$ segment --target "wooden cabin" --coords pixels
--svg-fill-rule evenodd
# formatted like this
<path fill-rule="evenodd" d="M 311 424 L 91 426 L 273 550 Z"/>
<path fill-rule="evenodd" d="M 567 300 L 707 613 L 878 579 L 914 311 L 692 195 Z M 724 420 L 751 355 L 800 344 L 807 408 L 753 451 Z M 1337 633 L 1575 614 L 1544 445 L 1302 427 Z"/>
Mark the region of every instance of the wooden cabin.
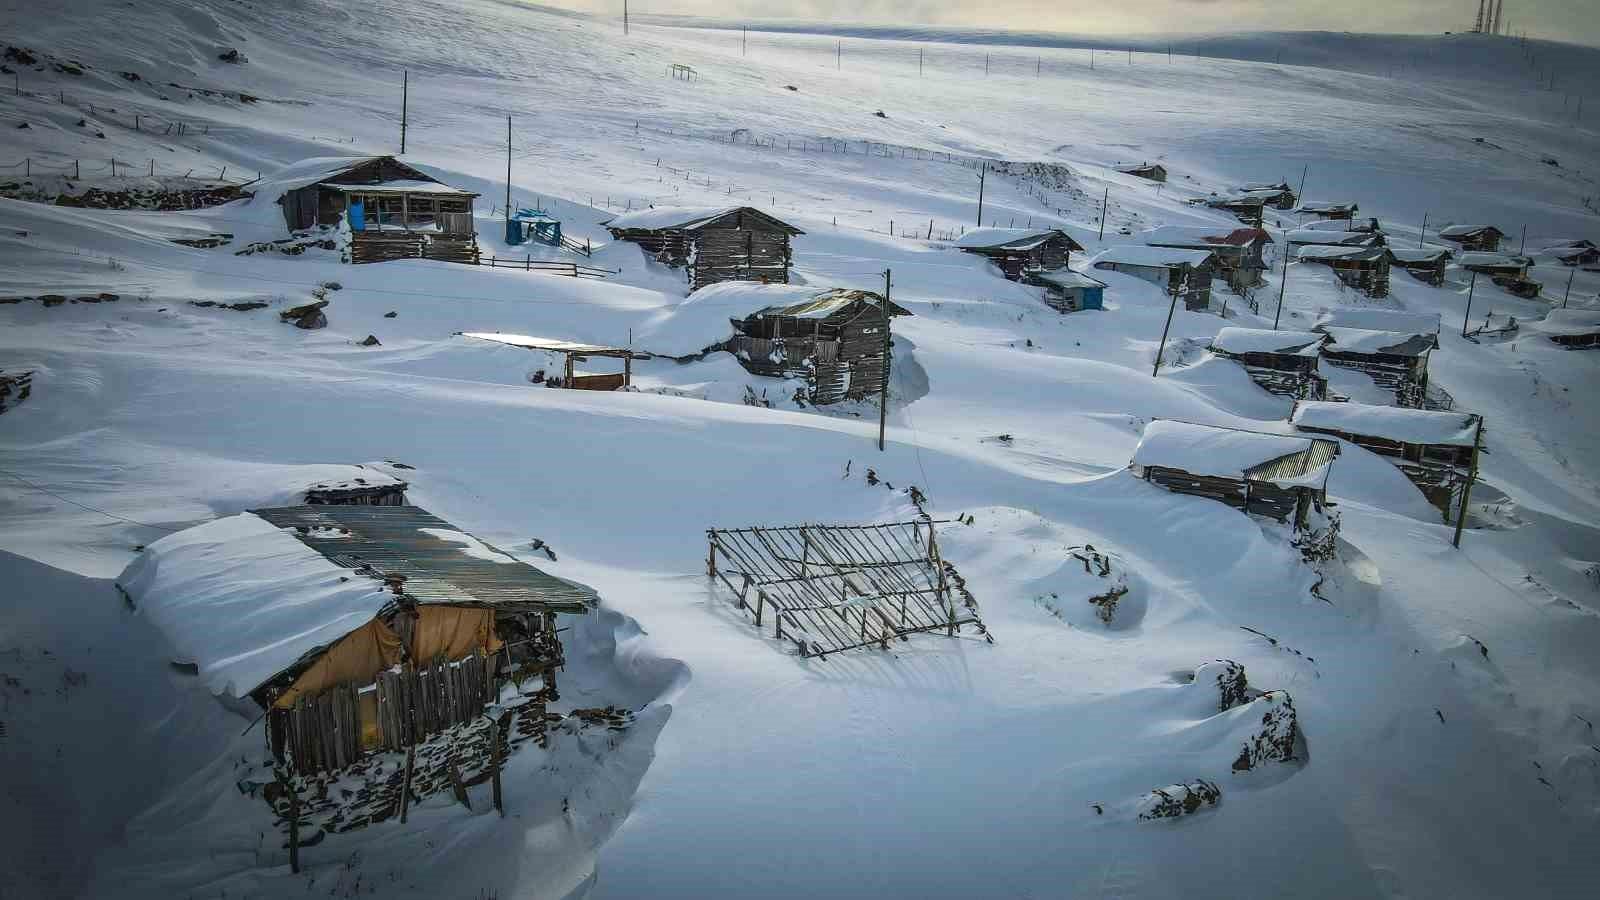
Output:
<path fill-rule="evenodd" d="M 1145 162 L 1140 164 L 1114 167 L 1116 171 L 1156 182 L 1165 183 L 1168 179 L 1168 172 L 1162 165 Z"/>
<path fill-rule="evenodd" d="M 612 391 L 631 387 L 632 360 L 637 359 L 648 359 L 650 355 L 623 348 L 517 334 L 473 332 L 461 336 L 520 348 L 531 351 L 551 354 L 561 359 L 560 374 L 541 368 L 530 374 L 530 382 L 548 387 L 596 391 Z M 621 360 L 622 371 L 603 373 L 580 371 L 576 365 L 596 359 Z"/>
<path fill-rule="evenodd" d="M 885 334 L 893 317 L 912 314 L 896 304 L 887 303 L 889 320 L 884 317 L 885 301 L 881 295 L 864 290 L 832 289 L 796 301 L 791 298 L 731 320 L 734 335 L 717 348 L 733 353 L 747 372 L 776 377 L 803 377 L 808 381 L 808 402 L 818 405 L 879 397 L 888 374 Z"/>
<path fill-rule="evenodd" d="M 1320 310 L 1313 326 L 1314 331 L 1323 331 L 1328 327 L 1360 329 L 1422 335 L 1431 339 L 1433 348 L 1437 348 L 1441 322 L 1440 315 L 1436 313 L 1422 313 L 1371 307 L 1334 307 Z"/>
<path fill-rule="evenodd" d="M 723 281 L 749 281 L 778 284 L 788 284 L 792 254 L 791 239 L 805 232 L 754 207 L 655 207 L 622 214 L 603 224 L 615 239 L 636 243 L 655 260 L 667 266 L 684 269 L 691 291 Z"/>
<path fill-rule="evenodd" d="M 505 756 L 546 740 L 547 704 L 559 698 L 555 675 L 564 664 L 558 616 L 587 614 L 599 601 L 592 590 L 530 567 L 415 506 L 308 505 L 259 509 L 206 523 L 151 543 L 117 581 L 131 603 L 161 631 L 206 686 L 231 706 L 251 701 L 262 710 L 267 748 L 284 775 L 260 792 L 280 830 L 296 820 L 302 840 L 316 831 L 340 832 L 407 815 L 408 804 L 493 780 L 495 805 L 500 805 L 500 767 Z"/>
<path fill-rule="evenodd" d="M 1443 248 L 1400 248 L 1390 247 L 1389 251 L 1393 264 L 1407 271 L 1414 277 L 1428 284 L 1438 287 L 1444 284 L 1447 265 L 1452 256 L 1451 251 Z"/>
<path fill-rule="evenodd" d="M 1314 216 L 1326 220 L 1353 220 L 1359 211 L 1359 204 L 1352 202 L 1329 202 L 1319 201 L 1302 203 L 1296 212 Z"/>
<path fill-rule="evenodd" d="M 1162 226 L 1134 236 L 1147 246 L 1208 251 L 1214 255 L 1218 273 L 1236 293 L 1261 285 L 1264 281 L 1263 274 L 1266 269 L 1265 246 L 1274 241 L 1267 232 L 1259 228 L 1232 228 L 1204 226 Z"/>
<path fill-rule="evenodd" d="M 1586 240 L 1576 240 L 1546 248 L 1544 253 L 1564 265 L 1572 267 L 1585 266 L 1593 266 L 1600 262 L 1600 248 Z"/>
<path fill-rule="evenodd" d="M 1462 224 L 1445 226 L 1436 233 L 1438 238 L 1458 245 L 1464 251 L 1497 251 L 1505 234 L 1493 225 L 1482 225 Z"/>
<path fill-rule="evenodd" d="M 1600 310 L 1565 308 L 1551 309 L 1542 320 L 1532 323 L 1530 328 L 1548 337 L 1552 342 L 1571 349 L 1592 349 L 1600 346 Z"/>
<path fill-rule="evenodd" d="M 1305 246 L 1379 247 L 1386 245 L 1386 238 L 1379 232 L 1338 230 L 1303 227 L 1288 231 L 1284 238 L 1290 248 Z"/>
<path fill-rule="evenodd" d="M 1154 283 L 1170 296 L 1181 297 L 1187 310 L 1198 311 L 1207 309 L 1210 303 L 1212 278 L 1217 266 L 1215 254 L 1208 250 L 1181 249 L 1161 247 L 1126 245 L 1105 250 L 1090 259 L 1088 268 L 1122 273 Z"/>
<path fill-rule="evenodd" d="M 1281 211 L 1289 211 L 1294 209 L 1297 201 L 1297 196 L 1291 185 L 1286 180 L 1275 183 L 1248 183 L 1238 187 L 1236 193 L 1262 196 L 1268 204 Z"/>
<path fill-rule="evenodd" d="M 1329 336 L 1329 341 L 1322 346 L 1322 356 L 1330 364 L 1363 372 L 1379 387 L 1393 392 L 1398 406 L 1424 409 L 1428 403 L 1428 361 L 1432 350 L 1438 346 L 1436 334 L 1395 332 L 1322 325 L 1313 328 Z"/>
<path fill-rule="evenodd" d="M 351 234 L 346 262 L 362 263 L 419 258 L 474 264 L 480 258 L 472 210 L 477 193 L 454 188 L 390 156 L 354 158 L 312 159 L 291 166 L 271 183 L 282 192 L 277 199 L 290 232 L 347 223 Z"/>
<path fill-rule="evenodd" d="M 1023 283 L 1044 288 L 1044 303 L 1057 311 L 1064 313 L 1089 309 L 1098 310 L 1103 309 L 1103 299 L 1104 283 L 1085 274 L 1065 268 L 1048 271 L 1027 272 L 1023 277 Z"/>
<path fill-rule="evenodd" d="M 1071 250 L 1083 251 L 1083 247 L 1062 230 L 1046 228 L 1009 228 L 987 227 L 966 232 L 956 242 L 956 247 L 965 252 L 985 256 L 999 268 L 1008 280 L 1019 281 L 1026 272 L 1050 271 L 1069 266 Z"/>
<path fill-rule="evenodd" d="M 1252 228 L 1260 228 L 1264 220 L 1264 211 L 1272 195 L 1249 193 L 1242 193 L 1211 198 L 1205 201 L 1206 206 L 1228 212 L 1233 215 L 1243 224 Z"/>
<path fill-rule="evenodd" d="M 1129 468 L 1135 476 L 1171 491 L 1214 499 L 1250 514 L 1288 523 L 1298 532 L 1311 527 L 1311 514 L 1326 505 L 1326 482 L 1340 445 L 1334 440 L 1270 434 L 1168 420 L 1154 420 L 1146 426 Z"/>
<path fill-rule="evenodd" d="M 1481 447 L 1482 419 L 1476 414 L 1376 406 L 1357 403 L 1297 402 L 1289 420 L 1297 430 L 1341 438 L 1390 459 L 1440 512 L 1446 523 L 1458 519 L 1477 471 L 1477 454 Z"/>
<path fill-rule="evenodd" d="M 1457 256 L 1457 264 L 1464 270 L 1490 276 L 1494 284 L 1519 297 L 1530 298 L 1538 296 L 1542 289 L 1541 283 L 1528 278 L 1528 271 L 1534 264 L 1530 257 L 1486 251 L 1466 251 Z"/>
<path fill-rule="evenodd" d="M 1391 256 L 1387 247 L 1330 246 L 1326 245 L 1302 245 L 1295 249 L 1296 260 L 1303 262 L 1329 266 L 1343 283 L 1373 298 L 1382 298 L 1388 296 Z"/>
<path fill-rule="evenodd" d="M 1343 220 L 1317 219 L 1306 222 L 1299 227 L 1304 229 L 1343 232 L 1360 232 L 1379 236 L 1381 244 L 1383 235 L 1381 225 L 1376 217 L 1354 218 Z"/>
<path fill-rule="evenodd" d="M 1313 332 L 1280 331 L 1234 327 L 1221 328 L 1208 348 L 1217 356 L 1235 361 L 1242 366 L 1253 381 L 1268 392 L 1296 399 L 1320 400 L 1326 398 L 1327 380 L 1317 370 L 1321 347 L 1327 335 Z"/>

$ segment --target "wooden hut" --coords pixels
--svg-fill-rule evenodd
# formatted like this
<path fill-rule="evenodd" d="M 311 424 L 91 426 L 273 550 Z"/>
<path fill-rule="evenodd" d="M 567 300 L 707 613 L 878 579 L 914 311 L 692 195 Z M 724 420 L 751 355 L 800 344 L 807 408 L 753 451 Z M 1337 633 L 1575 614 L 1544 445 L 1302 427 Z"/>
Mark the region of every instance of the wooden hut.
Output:
<path fill-rule="evenodd" d="M 1589 349 L 1600 347 L 1600 310 L 1562 308 L 1550 310 L 1543 319 L 1531 324 L 1531 330 L 1543 334 L 1556 344 L 1573 349 Z"/>
<path fill-rule="evenodd" d="M 1250 378 L 1268 392 L 1296 399 L 1322 400 L 1326 396 L 1327 382 L 1318 369 L 1321 346 L 1327 335 L 1313 332 L 1278 331 L 1235 327 L 1221 328 L 1208 348 L 1217 356 L 1232 360 L 1243 366 Z"/>
<path fill-rule="evenodd" d="M 1476 475 L 1478 451 L 1481 447 L 1482 419 L 1476 414 L 1376 406 L 1357 403 L 1297 402 L 1289 420 L 1297 430 L 1341 438 L 1383 456 L 1388 457 L 1441 513 L 1446 522 L 1458 519 Z"/>
<path fill-rule="evenodd" d="M 543 721 L 545 701 L 558 698 L 555 675 L 564 662 L 557 626 L 558 614 L 584 614 L 598 602 L 592 591 L 524 564 L 415 506 L 311 505 L 259 509 L 207 523 L 152 543 L 118 583 L 170 640 L 212 690 L 255 701 L 265 712 L 268 746 L 285 768 L 297 775 L 362 776 L 369 755 L 392 753 L 386 772 L 407 771 L 405 787 L 384 776 L 348 801 L 365 807 L 370 821 L 398 812 L 404 798 L 448 789 L 493 766 L 509 736 L 503 723 L 494 729 L 483 714 L 512 680 L 539 689 L 530 708 Z"/>
<path fill-rule="evenodd" d="M 1337 202 L 1317 201 L 1302 203 L 1296 212 L 1303 214 L 1312 215 L 1324 220 L 1353 220 L 1359 211 L 1359 204 L 1352 202 Z"/>
<path fill-rule="evenodd" d="M 1491 225 L 1460 224 L 1445 226 L 1437 232 L 1438 238 L 1458 245 L 1464 251 L 1497 251 L 1505 234 L 1496 227 Z"/>
<path fill-rule="evenodd" d="M 988 227 L 968 231 L 957 240 L 956 246 L 963 251 L 985 256 L 1001 269 L 1007 279 L 1017 281 L 1027 272 L 1050 271 L 1069 266 L 1071 250 L 1083 251 L 1083 247 L 1064 231 L 1048 228 L 1008 228 Z"/>
<path fill-rule="evenodd" d="M 805 232 L 753 207 L 655 207 L 623 214 L 603 223 L 615 239 L 636 243 L 660 263 L 684 269 L 692 291 L 723 281 L 750 281 L 779 284 L 788 284 L 792 256 L 791 239 Z"/>
<path fill-rule="evenodd" d="M 1240 193 L 1210 198 L 1205 201 L 1206 206 L 1228 212 L 1236 217 L 1241 223 L 1254 228 L 1260 228 L 1264 220 L 1264 210 L 1275 195 L 1267 193 Z"/>
<path fill-rule="evenodd" d="M 1444 284 L 1447 265 L 1452 256 L 1451 251 L 1443 248 L 1398 248 L 1390 247 L 1390 254 L 1393 264 L 1407 271 L 1415 278 L 1436 287 Z"/>
<path fill-rule="evenodd" d="M 1600 263 L 1600 247 L 1585 239 L 1576 239 L 1561 242 L 1546 248 L 1543 252 L 1564 265 L 1573 267 L 1582 266 L 1588 267 Z"/>
<path fill-rule="evenodd" d="M 810 403 L 820 405 L 879 397 L 888 372 L 885 331 L 891 327 L 884 315 L 885 301 L 881 295 L 863 290 L 833 289 L 796 301 L 790 299 L 730 320 L 735 334 L 719 347 L 733 353 L 746 370 L 759 375 L 806 378 Z M 896 304 L 887 303 L 889 318 L 912 314 Z"/>
<path fill-rule="evenodd" d="M 1170 296 L 1182 297 L 1187 310 L 1196 311 L 1208 308 L 1211 295 L 1211 282 L 1217 267 L 1215 253 L 1203 250 L 1127 245 L 1106 249 L 1089 260 L 1088 268 L 1123 273 L 1154 283 Z"/>
<path fill-rule="evenodd" d="M 631 386 L 631 364 L 634 359 L 649 358 L 648 354 L 639 353 L 630 349 L 517 334 L 474 332 L 462 336 L 559 356 L 562 361 L 560 375 L 540 369 L 530 377 L 533 383 L 555 388 L 597 391 L 613 391 Z M 599 373 L 579 371 L 576 367 L 578 363 L 588 362 L 592 358 L 621 360 L 622 372 Z"/>
<path fill-rule="evenodd" d="M 1264 197 L 1270 205 L 1279 210 L 1285 211 L 1294 210 L 1297 200 L 1297 196 L 1291 185 L 1286 180 L 1274 183 L 1249 183 L 1239 186 L 1236 193 L 1259 195 Z"/>
<path fill-rule="evenodd" d="M 347 262 L 366 263 L 398 259 L 421 258 L 476 264 L 479 254 L 473 217 L 474 192 L 454 188 L 390 156 L 307 160 L 290 167 L 269 183 L 277 190 L 285 222 L 291 232 L 347 222 L 351 232 Z"/>
<path fill-rule="evenodd" d="M 1387 247 L 1330 246 L 1326 245 L 1301 245 L 1295 251 L 1297 261 L 1329 266 L 1343 283 L 1374 298 L 1382 298 L 1388 296 L 1391 256 Z"/>
<path fill-rule="evenodd" d="M 1023 277 L 1024 283 L 1044 288 L 1044 302 L 1053 309 L 1063 313 L 1092 309 L 1097 310 L 1103 309 L 1103 299 L 1104 283 L 1085 274 L 1065 268 L 1049 271 L 1027 272 Z"/>
<path fill-rule="evenodd" d="M 1379 387 L 1393 392 L 1398 406 L 1424 409 L 1428 400 L 1428 360 L 1431 352 L 1437 345 L 1437 334 L 1410 333 L 1321 325 L 1313 328 L 1328 335 L 1329 341 L 1323 345 L 1322 354 L 1329 364 L 1364 372 Z"/>
<path fill-rule="evenodd" d="M 1234 228 L 1203 226 L 1163 226 L 1135 235 L 1146 246 L 1209 251 L 1214 255 L 1218 273 L 1236 293 L 1261 285 L 1266 267 L 1265 246 L 1274 241 L 1267 232 L 1259 228 Z"/>
<path fill-rule="evenodd" d="M 1116 171 L 1156 182 L 1165 183 L 1168 179 L 1167 170 L 1160 164 L 1146 162 L 1140 164 L 1119 166 L 1115 167 Z"/>
<path fill-rule="evenodd" d="M 1456 260 L 1461 269 L 1489 276 L 1494 284 L 1519 297 L 1530 298 L 1538 296 L 1542 289 L 1541 283 L 1528 278 L 1528 272 L 1534 263 L 1530 257 L 1487 251 L 1468 251 L 1460 253 Z"/>
<path fill-rule="evenodd" d="M 1248 431 L 1167 420 L 1149 422 L 1133 455 L 1130 470 L 1138 477 L 1174 492 L 1215 499 L 1244 512 L 1289 523 L 1299 532 L 1311 526 L 1311 513 L 1326 505 L 1326 480 L 1339 450 L 1338 441 Z"/>
<path fill-rule="evenodd" d="M 1375 217 L 1365 217 L 1342 220 L 1324 219 L 1316 219 L 1305 222 L 1299 227 L 1304 229 L 1343 232 L 1359 232 L 1377 235 L 1381 238 L 1383 234 L 1379 220 Z"/>
<path fill-rule="evenodd" d="M 1386 239 L 1380 232 L 1337 230 L 1308 227 L 1289 230 L 1284 237 L 1290 248 L 1306 246 L 1380 247 L 1385 245 Z"/>

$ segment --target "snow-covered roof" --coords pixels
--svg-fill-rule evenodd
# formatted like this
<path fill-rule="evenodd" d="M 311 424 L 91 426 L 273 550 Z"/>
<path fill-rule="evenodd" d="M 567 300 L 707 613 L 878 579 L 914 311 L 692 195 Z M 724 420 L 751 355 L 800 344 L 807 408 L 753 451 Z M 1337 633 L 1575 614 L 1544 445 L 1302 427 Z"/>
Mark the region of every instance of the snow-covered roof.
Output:
<path fill-rule="evenodd" d="M 267 196 L 269 200 L 275 200 L 284 193 L 324 181 L 350 169 L 381 158 L 377 156 L 355 156 L 351 157 L 317 157 L 300 160 L 265 176 L 258 184 L 258 194 Z"/>
<path fill-rule="evenodd" d="M 1415 409 L 1347 402 L 1299 401 L 1290 420 L 1298 428 L 1341 432 L 1355 435 L 1375 437 L 1406 443 L 1471 447 L 1475 442 L 1480 417 L 1476 414 Z"/>
<path fill-rule="evenodd" d="M 1271 242 L 1272 238 L 1262 229 L 1245 227 L 1207 226 L 1179 226 L 1167 225 L 1141 232 L 1134 237 L 1149 246 L 1161 246 L 1193 249 L 1220 246 L 1245 247 L 1257 241 Z"/>
<path fill-rule="evenodd" d="M 1296 258 L 1310 260 L 1344 259 L 1365 260 L 1374 260 L 1382 258 L 1387 252 L 1387 248 L 1383 247 L 1339 245 L 1305 244 L 1297 247 L 1295 251 Z"/>
<path fill-rule="evenodd" d="M 1301 229 L 1352 232 L 1366 232 L 1370 233 L 1381 231 L 1377 219 L 1372 217 L 1361 219 L 1337 220 L 1315 220 L 1307 222 L 1300 226 Z"/>
<path fill-rule="evenodd" d="M 1286 182 L 1271 183 L 1261 182 L 1251 182 L 1239 186 L 1237 190 L 1243 192 L 1266 191 L 1283 192 L 1292 191 L 1291 186 Z"/>
<path fill-rule="evenodd" d="M 703 207 L 685 206 L 657 206 L 621 214 L 601 224 L 608 229 L 627 229 L 650 230 L 673 229 L 691 230 L 710 221 L 741 210 L 775 223 L 791 233 L 799 234 L 803 232 L 759 210 L 744 206 Z"/>
<path fill-rule="evenodd" d="M 1278 196 L 1277 192 L 1240 192 L 1231 194 L 1218 196 L 1207 200 L 1207 205 L 1214 206 L 1264 206 L 1267 202 L 1271 202 Z"/>
<path fill-rule="evenodd" d="M 674 357 L 690 356 L 721 342 L 734 333 L 730 320 L 743 319 L 760 311 L 810 306 L 816 302 L 839 296 L 834 290 L 819 290 L 814 286 L 763 284 L 752 282 L 720 282 L 696 291 L 683 301 L 647 321 L 636 333 L 636 345 L 647 352 Z"/>
<path fill-rule="evenodd" d="M 1291 245 L 1339 245 L 1362 246 L 1372 245 L 1378 242 L 1379 236 L 1370 232 L 1366 232 L 1305 228 L 1298 228 L 1287 232 L 1285 239 Z"/>
<path fill-rule="evenodd" d="M 425 181 L 410 179 L 390 181 L 378 184 L 334 184 L 323 186 L 327 189 L 348 193 L 372 194 L 377 193 L 414 194 L 468 195 L 477 196 L 474 192 L 466 191 L 434 181 Z"/>
<path fill-rule="evenodd" d="M 1441 237 L 1447 238 L 1456 237 L 1465 237 L 1491 230 L 1503 234 L 1499 229 L 1492 225 L 1480 224 L 1456 224 L 1441 228 L 1437 233 Z"/>
<path fill-rule="evenodd" d="M 1327 212 L 1340 212 L 1348 210 L 1353 211 L 1358 208 L 1358 204 L 1354 202 L 1312 201 L 1301 202 L 1298 212 L 1318 213 Z"/>
<path fill-rule="evenodd" d="M 1451 258 L 1453 252 L 1444 248 L 1401 248 L 1389 247 L 1390 252 L 1396 261 L 1413 263 L 1434 262 Z"/>
<path fill-rule="evenodd" d="M 1280 487 L 1324 487 L 1333 458 L 1339 453 L 1336 441 L 1288 435 L 1269 434 L 1168 420 L 1156 420 L 1147 425 L 1131 460 L 1135 467 L 1156 466 L 1201 475 L 1270 482 Z"/>
<path fill-rule="evenodd" d="M 297 662 L 304 654 L 335 641 L 371 620 L 393 597 L 375 579 L 353 576 L 285 531 L 252 514 L 243 513 L 210 522 L 164 537 L 148 546 L 117 580 L 138 609 L 169 637 L 178 654 L 194 661 L 210 691 L 242 697 Z"/>
<path fill-rule="evenodd" d="M 783 302 L 756 310 L 750 315 L 806 319 L 825 319 L 849 305 L 859 302 L 865 302 L 875 306 L 883 302 L 883 295 L 864 290 L 836 288 L 816 293 L 798 302 Z M 909 311 L 890 301 L 889 306 L 889 315 L 910 315 Z"/>
<path fill-rule="evenodd" d="M 1246 328 L 1229 326 L 1220 329 L 1210 345 L 1212 349 L 1231 354 L 1262 353 L 1271 354 L 1315 356 L 1326 336 L 1320 333 Z"/>
<path fill-rule="evenodd" d="M 1550 310 L 1542 320 L 1530 323 L 1530 328 L 1545 334 L 1560 335 L 1579 335 L 1600 334 L 1600 310 L 1567 308 Z"/>
<path fill-rule="evenodd" d="M 1027 279 L 1046 282 L 1065 289 L 1105 287 L 1105 283 L 1078 271 L 1063 268 L 1054 270 L 1033 272 L 1027 273 Z"/>
<path fill-rule="evenodd" d="M 1420 356 L 1437 345 L 1437 336 L 1433 333 L 1411 333 L 1343 327 L 1317 326 L 1316 330 L 1329 334 L 1330 344 L 1324 347 L 1326 351 L 1366 354 L 1383 354 L 1403 356 Z"/>
<path fill-rule="evenodd" d="M 1332 327 L 1418 334 L 1438 335 L 1440 328 L 1440 316 L 1436 313 L 1421 313 L 1372 308 L 1348 307 L 1336 307 L 1323 310 L 1314 323 L 1315 328 Z"/>
<path fill-rule="evenodd" d="M 958 248 L 969 250 L 1003 249 L 1016 250 L 1029 250 L 1056 236 L 1071 238 L 1058 229 L 984 227 L 974 229 L 963 234 L 955 243 Z"/>
<path fill-rule="evenodd" d="M 505 344 L 532 350 L 577 354 L 606 355 L 620 355 L 630 353 L 628 349 L 519 334 L 511 334 L 495 332 L 464 332 L 461 336 Z"/>
<path fill-rule="evenodd" d="M 1208 250 L 1157 247 L 1138 245 L 1122 245 L 1104 250 L 1090 259 L 1088 264 L 1091 268 L 1107 264 L 1148 267 L 1174 268 L 1186 264 L 1196 267 L 1202 266 L 1213 258 L 1213 254 Z"/>
<path fill-rule="evenodd" d="M 1533 264 L 1529 258 L 1506 253 L 1483 251 L 1466 251 L 1457 256 L 1456 261 L 1460 266 L 1470 268 L 1512 268 L 1521 269 Z"/>
<path fill-rule="evenodd" d="M 1581 246 L 1567 246 L 1565 247 L 1553 247 L 1545 249 L 1545 254 L 1560 260 L 1579 259 L 1587 255 L 1596 254 L 1596 248 Z"/>
<path fill-rule="evenodd" d="M 1548 249 L 1567 248 L 1587 248 L 1592 249 L 1598 247 L 1593 241 L 1583 238 L 1561 238 L 1551 240 L 1547 245 Z"/>

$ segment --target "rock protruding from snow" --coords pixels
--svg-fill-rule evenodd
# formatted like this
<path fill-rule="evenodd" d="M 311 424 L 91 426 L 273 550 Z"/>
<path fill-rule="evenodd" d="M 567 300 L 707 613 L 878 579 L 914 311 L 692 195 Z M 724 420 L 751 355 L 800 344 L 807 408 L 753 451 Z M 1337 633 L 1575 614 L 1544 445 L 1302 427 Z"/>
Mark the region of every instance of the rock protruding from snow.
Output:
<path fill-rule="evenodd" d="M 281 321 L 292 323 L 295 327 L 303 329 L 317 329 L 325 327 L 328 323 L 326 316 L 322 311 L 330 302 L 326 300 L 319 300 L 314 302 L 293 307 L 279 313 Z"/>
<path fill-rule="evenodd" d="M 1223 712 L 1249 702 L 1252 698 L 1252 693 L 1248 683 L 1245 668 L 1234 660 L 1219 659 L 1201 665 L 1195 670 L 1193 682 L 1197 685 L 1216 685 L 1218 692 L 1218 711 Z"/>
<path fill-rule="evenodd" d="M 1261 695 L 1250 703 L 1261 710 L 1260 727 L 1249 737 L 1232 766 L 1234 773 L 1249 771 L 1266 762 L 1291 762 L 1297 759 L 1296 746 L 1300 739 L 1297 716 L 1290 695 L 1283 690 L 1273 690 Z"/>
<path fill-rule="evenodd" d="M 1187 816 L 1215 806 L 1220 802 L 1221 789 L 1214 783 L 1204 779 L 1196 779 L 1189 782 L 1153 789 L 1139 800 L 1137 819 L 1142 820 L 1154 820 Z"/>

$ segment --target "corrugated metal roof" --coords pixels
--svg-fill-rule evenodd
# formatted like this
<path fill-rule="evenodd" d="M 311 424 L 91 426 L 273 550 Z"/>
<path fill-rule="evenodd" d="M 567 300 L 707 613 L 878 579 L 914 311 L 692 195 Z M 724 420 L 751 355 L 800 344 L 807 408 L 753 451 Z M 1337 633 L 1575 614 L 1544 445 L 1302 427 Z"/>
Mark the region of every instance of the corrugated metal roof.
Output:
<path fill-rule="evenodd" d="M 1300 482 L 1320 488 L 1325 486 L 1331 462 L 1339 453 L 1339 443 L 1333 440 L 1312 439 L 1308 448 L 1257 465 L 1244 471 L 1246 480 L 1267 482 L 1281 485 L 1287 482 Z"/>
<path fill-rule="evenodd" d="M 598 603 L 598 596 L 588 588 L 548 574 L 482 543 L 423 509 L 413 506 L 299 506 L 249 510 L 274 526 L 293 529 L 295 537 L 337 565 L 352 569 L 369 569 L 382 576 L 403 577 L 403 591 L 419 603 L 489 606 L 534 604 L 556 612 L 584 612 Z M 429 532 L 453 532 L 464 536 L 462 541 L 451 541 Z"/>

